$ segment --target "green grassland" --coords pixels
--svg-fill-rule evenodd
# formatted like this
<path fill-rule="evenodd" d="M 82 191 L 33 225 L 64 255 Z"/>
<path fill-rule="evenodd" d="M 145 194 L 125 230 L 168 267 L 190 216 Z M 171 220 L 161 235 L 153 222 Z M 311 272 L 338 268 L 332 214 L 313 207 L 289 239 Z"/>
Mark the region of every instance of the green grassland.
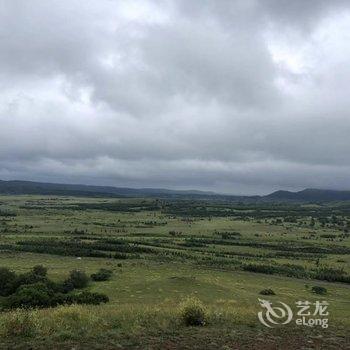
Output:
<path fill-rule="evenodd" d="M 3 311 L 0 316 L 1 344 L 3 348 L 111 349 L 126 348 L 153 349 L 218 349 L 264 349 L 325 348 L 346 348 L 349 341 L 350 287 L 350 205 L 346 203 L 303 205 L 299 204 L 237 203 L 191 200 L 132 199 L 31 196 L 0 196 L 0 265 L 19 273 L 28 271 L 35 265 L 41 264 L 48 268 L 48 276 L 55 281 L 62 281 L 70 270 L 81 269 L 90 274 L 103 267 L 114 271 L 110 281 L 89 283 L 88 290 L 107 294 L 110 303 L 96 306 L 76 305 L 29 311 Z M 329 329 L 283 325 L 272 329 L 263 328 L 256 317 L 260 307 L 257 298 L 266 298 L 258 293 L 268 287 L 277 295 L 267 296 L 269 300 L 293 305 L 300 300 L 316 301 L 326 299 L 329 303 Z M 208 310 L 208 323 L 203 327 L 186 327 L 179 323 L 178 310 L 180 303 L 189 296 L 194 296 L 202 301 Z M 8 330 L 9 320 L 21 316 L 20 312 L 30 313 L 35 320 L 35 328 L 29 337 L 16 336 Z M 311 288 L 316 285 L 327 288 L 327 294 L 322 296 L 312 293 Z"/>

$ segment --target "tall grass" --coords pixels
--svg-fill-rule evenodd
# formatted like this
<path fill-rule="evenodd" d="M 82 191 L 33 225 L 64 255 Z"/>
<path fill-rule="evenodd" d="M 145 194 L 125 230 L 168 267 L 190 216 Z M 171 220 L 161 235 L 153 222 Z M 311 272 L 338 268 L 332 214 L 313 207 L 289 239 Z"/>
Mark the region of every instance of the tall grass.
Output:
<path fill-rule="evenodd" d="M 112 333 L 125 333 L 135 335 L 144 333 L 165 332 L 187 326 L 183 321 L 183 312 L 188 305 L 183 303 L 174 307 L 161 305 L 153 307 L 145 306 L 136 307 L 131 305 L 123 305 L 119 307 L 112 306 L 73 305 L 37 310 L 18 310 L 1 313 L 0 318 L 0 333 L 4 338 L 27 337 L 46 338 L 64 340 L 70 339 L 74 340 L 99 336 L 106 337 Z M 221 307 L 205 308 L 205 324 L 209 326 L 233 326 L 237 324 L 253 324 L 255 317 L 254 313 L 248 314 L 246 309 L 240 309 L 226 304 Z M 194 304 L 201 306 L 199 301 Z"/>

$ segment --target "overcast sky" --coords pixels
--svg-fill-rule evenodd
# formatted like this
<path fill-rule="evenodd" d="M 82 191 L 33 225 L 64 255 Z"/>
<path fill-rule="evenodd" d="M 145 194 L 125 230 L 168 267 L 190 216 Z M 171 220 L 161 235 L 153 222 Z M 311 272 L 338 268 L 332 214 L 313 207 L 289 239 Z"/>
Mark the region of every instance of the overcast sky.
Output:
<path fill-rule="evenodd" d="M 178 0 L 170 1 L 84 0 L 0 0 L 0 180 L 16 179 L 138 187 L 152 187 L 213 190 L 219 192 L 242 194 L 265 193 L 278 189 L 298 190 L 306 187 L 350 189 L 350 0 Z"/>

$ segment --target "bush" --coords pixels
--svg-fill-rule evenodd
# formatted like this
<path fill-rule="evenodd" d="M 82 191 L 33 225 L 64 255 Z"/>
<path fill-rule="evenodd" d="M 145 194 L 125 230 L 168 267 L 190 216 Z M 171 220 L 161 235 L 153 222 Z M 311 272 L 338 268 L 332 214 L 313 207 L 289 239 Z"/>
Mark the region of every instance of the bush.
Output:
<path fill-rule="evenodd" d="M 84 271 L 76 270 L 72 270 L 70 273 L 68 280 L 64 281 L 67 283 L 71 282 L 70 283 L 74 286 L 73 287 L 78 289 L 83 288 L 87 286 L 89 281 L 89 278 Z"/>
<path fill-rule="evenodd" d="M 38 328 L 39 321 L 36 311 L 31 311 L 18 309 L 18 310 L 8 313 L 6 317 L 3 322 L 2 327 L 4 334 L 4 336 L 9 337 L 30 337 L 34 336 Z"/>
<path fill-rule="evenodd" d="M 270 265 L 266 265 L 249 263 L 250 264 L 243 265 L 243 270 L 247 271 L 260 273 L 271 274 L 275 273 L 275 269 Z"/>
<path fill-rule="evenodd" d="M 264 289 L 260 291 L 259 294 L 264 295 L 275 295 L 275 292 L 271 289 Z"/>
<path fill-rule="evenodd" d="M 35 284 L 25 285 L 21 285 L 15 293 L 8 297 L 7 301 L 6 306 L 10 308 L 16 308 L 20 307 L 24 308 L 47 307 L 51 305 L 51 299 L 53 295 L 53 292 L 49 290 L 46 284 L 40 282 Z"/>
<path fill-rule="evenodd" d="M 331 282 L 337 282 L 350 283 L 350 276 L 345 273 L 344 269 L 339 269 L 328 267 L 321 267 L 314 271 L 314 278 L 321 280 L 325 280 Z"/>
<path fill-rule="evenodd" d="M 70 292 L 74 290 L 74 286 L 71 280 L 69 279 L 65 280 L 60 286 L 60 292 L 65 293 L 66 293 Z"/>
<path fill-rule="evenodd" d="M 277 274 L 286 276 L 290 277 L 303 278 L 308 277 L 308 275 L 304 267 L 299 265 L 289 264 L 284 264 L 280 265 L 276 264 L 260 264 L 250 263 L 242 266 L 243 270 L 248 271 L 260 273 L 271 274 Z"/>
<path fill-rule="evenodd" d="M 101 303 L 107 303 L 109 300 L 108 296 L 105 295 L 101 293 L 94 293 L 86 291 L 82 292 L 82 293 L 72 296 L 72 300 L 74 303 L 81 304 L 90 304 L 97 305 Z"/>
<path fill-rule="evenodd" d="M 7 269 L 0 269 L 0 277 L 2 276 L 3 285 L 2 284 L 4 295 L 6 291 L 7 298 L 3 298 L 1 305 L 3 309 L 26 308 L 40 308 L 56 306 L 62 304 L 97 304 L 109 302 L 108 298 L 105 294 L 85 292 L 78 294 L 68 293 L 77 288 L 84 288 L 88 283 L 89 279 L 85 272 L 77 270 L 71 271 L 68 279 L 61 283 L 57 283 L 48 279 L 45 275 L 47 271 L 43 266 L 38 265 L 33 268 L 31 272 L 23 274 L 17 276 Z M 105 269 L 100 269 L 97 279 L 108 278 L 113 272 Z M 7 289 L 3 286 L 9 285 Z"/>
<path fill-rule="evenodd" d="M 34 266 L 32 270 L 33 274 L 41 276 L 46 276 L 47 274 L 47 268 L 43 267 L 45 266 L 39 265 L 35 265 L 37 266 Z"/>
<path fill-rule="evenodd" d="M 187 326 L 203 326 L 205 325 L 207 316 L 206 315 L 206 311 L 203 304 L 202 303 L 199 299 L 192 297 L 191 298 L 187 298 L 180 306 L 180 317 L 182 322 Z"/>
<path fill-rule="evenodd" d="M 313 293 L 323 295 L 327 294 L 327 289 L 325 287 L 319 286 L 313 286 L 311 290 L 312 290 Z"/>
<path fill-rule="evenodd" d="M 73 296 L 69 294 L 66 294 L 58 292 L 58 293 L 53 294 L 50 299 L 50 302 L 51 306 L 55 306 L 55 307 L 59 305 L 69 304 L 69 305 L 73 303 Z"/>
<path fill-rule="evenodd" d="M 106 281 L 110 279 L 113 273 L 111 270 L 101 268 L 97 273 L 93 274 L 91 274 L 91 279 L 95 281 Z"/>
<path fill-rule="evenodd" d="M 118 252 L 114 254 L 113 258 L 116 259 L 128 259 L 128 255 L 124 253 L 118 253 Z"/>
<path fill-rule="evenodd" d="M 46 284 L 48 280 L 46 276 L 39 275 L 35 274 L 32 272 L 27 272 L 29 273 L 24 273 L 17 276 L 16 277 L 12 284 L 10 294 L 14 293 L 19 288 L 23 285 L 29 285 L 41 282 Z"/>
<path fill-rule="evenodd" d="M 12 286 L 16 278 L 16 274 L 8 269 L 8 268 L 1 267 L 0 270 L 0 295 L 2 296 L 6 296 L 10 294 L 12 289 Z"/>

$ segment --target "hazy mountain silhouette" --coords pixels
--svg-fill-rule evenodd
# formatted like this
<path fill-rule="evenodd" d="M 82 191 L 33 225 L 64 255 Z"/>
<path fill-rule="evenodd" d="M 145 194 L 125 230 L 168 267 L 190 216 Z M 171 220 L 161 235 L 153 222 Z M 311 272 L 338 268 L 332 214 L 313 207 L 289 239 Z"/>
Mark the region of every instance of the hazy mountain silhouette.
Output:
<path fill-rule="evenodd" d="M 98 197 L 135 197 L 139 196 L 150 197 L 183 197 L 206 198 L 216 198 L 236 200 L 263 201 L 290 201 L 313 202 L 339 201 L 350 200 L 350 191 L 327 190 L 319 189 L 307 189 L 297 192 L 293 192 L 280 190 L 265 196 L 244 196 L 222 195 L 212 192 L 193 190 L 175 190 L 151 188 L 141 188 L 139 189 L 133 188 L 106 186 L 96 186 L 76 184 L 63 184 L 13 180 L 11 181 L 4 181 L 0 180 L 0 194 L 25 194 L 48 195 L 60 195 Z"/>

